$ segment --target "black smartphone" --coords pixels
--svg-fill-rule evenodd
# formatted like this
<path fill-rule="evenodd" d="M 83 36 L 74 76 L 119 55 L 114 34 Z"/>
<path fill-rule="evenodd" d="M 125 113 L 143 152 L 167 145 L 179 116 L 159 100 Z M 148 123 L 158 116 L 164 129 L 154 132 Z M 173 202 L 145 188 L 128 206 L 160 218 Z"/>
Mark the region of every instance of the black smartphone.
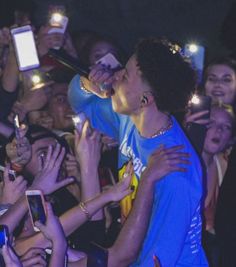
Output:
<path fill-rule="evenodd" d="M 26 190 L 25 194 L 26 194 L 27 201 L 30 215 L 34 230 L 36 231 L 36 232 L 40 230 L 35 226 L 35 222 L 38 221 L 39 221 L 43 224 L 47 223 L 46 222 L 46 213 L 44 197 L 41 191 L 39 190 Z"/>
<path fill-rule="evenodd" d="M 8 243 L 9 236 L 8 227 L 5 225 L 0 225 L 0 248 L 4 247 L 2 246 Z"/>
<path fill-rule="evenodd" d="M 210 96 L 202 95 L 200 95 L 194 94 L 190 102 L 190 108 L 191 114 L 193 114 L 201 111 L 208 110 L 209 112 L 203 116 L 201 117 L 208 120 L 210 116 L 211 102 L 212 101 Z"/>

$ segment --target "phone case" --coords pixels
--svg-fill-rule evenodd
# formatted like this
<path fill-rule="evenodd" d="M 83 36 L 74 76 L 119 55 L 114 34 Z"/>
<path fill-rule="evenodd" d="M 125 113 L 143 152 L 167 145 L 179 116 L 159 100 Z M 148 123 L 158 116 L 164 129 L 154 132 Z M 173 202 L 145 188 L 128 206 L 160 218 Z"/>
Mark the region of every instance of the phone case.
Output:
<path fill-rule="evenodd" d="M 62 16 L 62 18 L 60 22 L 56 22 L 53 20 L 53 16 L 50 20 L 50 22 L 49 22 L 52 27 L 48 32 L 48 34 L 57 33 L 59 33 L 64 34 L 66 30 L 68 22 L 68 17 L 64 16 Z"/>
<path fill-rule="evenodd" d="M 24 71 L 32 69 L 37 68 L 41 65 L 40 64 L 36 47 L 33 33 L 32 29 L 30 25 L 20 27 L 11 29 L 11 33 L 15 50 L 16 52 L 16 57 L 18 65 L 20 71 Z"/>
<path fill-rule="evenodd" d="M 116 59 L 114 55 L 110 53 L 107 54 L 98 60 L 97 59 L 96 64 L 102 64 L 106 66 L 111 68 L 112 69 L 116 69 L 121 67 L 122 66 L 120 62 Z"/>
<path fill-rule="evenodd" d="M 34 225 L 35 221 L 39 221 L 44 224 L 45 224 L 46 220 L 46 211 L 44 197 L 41 191 L 39 190 L 27 190 L 25 194 L 26 194 L 27 202 L 31 220 L 32 222 L 33 227 L 36 232 L 41 231 Z"/>

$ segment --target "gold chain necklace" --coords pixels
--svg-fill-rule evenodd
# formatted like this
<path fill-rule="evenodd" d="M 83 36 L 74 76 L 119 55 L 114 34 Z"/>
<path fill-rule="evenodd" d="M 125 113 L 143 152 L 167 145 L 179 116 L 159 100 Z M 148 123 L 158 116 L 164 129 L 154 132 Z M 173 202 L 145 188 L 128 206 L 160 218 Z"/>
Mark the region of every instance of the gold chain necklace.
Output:
<path fill-rule="evenodd" d="M 162 127 L 155 133 L 150 137 L 153 138 L 154 138 L 161 135 L 165 134 L 168 130 L 172 128 L 173 124 L 173 122 L 170 116 L 168 116 L 168 122 L 167 126 L 163 127 Z"/>

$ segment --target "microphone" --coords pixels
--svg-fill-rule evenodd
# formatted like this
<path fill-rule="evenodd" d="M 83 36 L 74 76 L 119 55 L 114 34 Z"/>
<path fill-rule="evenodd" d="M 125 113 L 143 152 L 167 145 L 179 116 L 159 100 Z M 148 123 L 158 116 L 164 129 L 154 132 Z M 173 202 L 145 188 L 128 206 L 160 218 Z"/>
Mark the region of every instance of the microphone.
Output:
<path fill-rule="evenodd" d="M 66 53 L 64 49 L 59 49 L 59 50 L 51 48 L 48 53 L 50 57 L 54 58 L 55 59 L 62 64 L 67 67 L 71 69 L 77 73 L 81 76 L 88 78 L 89 72 L 89 68 L 80 62 L 79 61 L 79 60 L 74 58 Z"/>

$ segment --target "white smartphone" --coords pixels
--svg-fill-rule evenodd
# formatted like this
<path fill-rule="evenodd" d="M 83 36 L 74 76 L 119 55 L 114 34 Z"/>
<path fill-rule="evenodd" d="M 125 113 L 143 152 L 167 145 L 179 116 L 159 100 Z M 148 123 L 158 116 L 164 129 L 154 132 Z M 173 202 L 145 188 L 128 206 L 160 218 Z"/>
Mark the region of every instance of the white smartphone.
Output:
<path fill-rule="evenodd" d="M 37 68 L 41 65 L 40 64 L 36 47 L 33 33 L 32 29 L 30 25 L 20 27 L 11 29 L 11 33 L 13 40 L 14 47 L 16 52 L 16 56 L 18 65 L 20 71 L 24 71 L 32 69 Z"/>
<path fill-rule="evenodd" d="M 51 15 L 51 17 L 49 23 L 52 27 L 48 32 L 48 34 L 55 33 L 59 33 L 64 34 L 66 30 L 68 23 L 68 17 L 61 14 L 62 13 L 56 12 Z"/>
<path fill-rule="evenodd" d="M 115 70 L 122 67 L 122 65 L 116 58 L 112 53 L 109 53 L 107 54 L 95 62 L 97 64 L 101 64 L 106 65 L 104 66 L 111 68 L 109 69 Z"/>
<path fill-rule="evenodd" d="M 203 46 L 192 43 L 193 44 L 186 44 L 184 47 L 183 53 L 185 57 L 187 57 L 190 61 L 191 64 L 196 71 L 197 73 L 198 82 L 200 83 L 202 80 L 202 76 L 204 67 L 205 55 L 205 49 Z"/>
<path fill-rule="evenodd" d="M 46 222 L 46 212 L 44 196 L 43 197 L 42 191 L 38 190 L 26 190 L 25 194 L 26 194 L 27 201 L 30 215 L 33 227 L 36 232 L 41 231 L 35 226 L 35 222 L 37 221 L 39 221 L 43 224 L 47 223 Z"/>

